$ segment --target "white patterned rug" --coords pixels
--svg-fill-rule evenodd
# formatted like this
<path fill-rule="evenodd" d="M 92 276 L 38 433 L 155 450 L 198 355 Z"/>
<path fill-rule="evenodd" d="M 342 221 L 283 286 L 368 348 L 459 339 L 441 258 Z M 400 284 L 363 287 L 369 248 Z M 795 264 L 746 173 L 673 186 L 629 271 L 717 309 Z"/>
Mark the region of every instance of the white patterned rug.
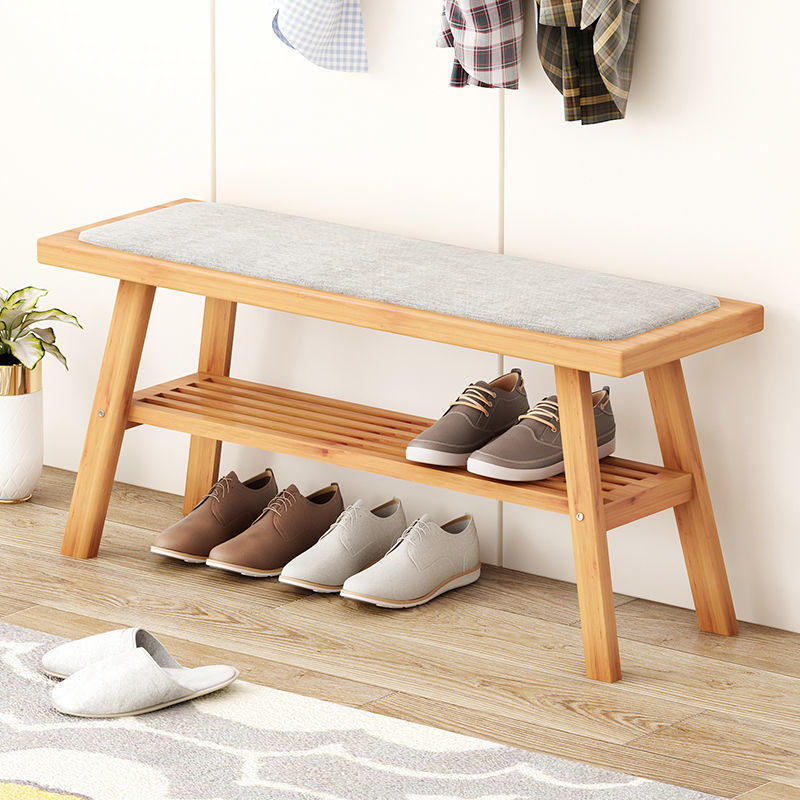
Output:
<path fill-rule="evenodd" d="M 115 720 L 81 720 L 60 715 L 48 703 L 52 681 L 37 672 L 41 653 L 63 640 L 30 630 L 0 623 L 0 799 L 5 800 L 229 800 L 312 798 L 316 800 L 528 800 L 701 800 L 709 795 L 518 749 L 243 682 L 209 697 L 142 716 Z"/>

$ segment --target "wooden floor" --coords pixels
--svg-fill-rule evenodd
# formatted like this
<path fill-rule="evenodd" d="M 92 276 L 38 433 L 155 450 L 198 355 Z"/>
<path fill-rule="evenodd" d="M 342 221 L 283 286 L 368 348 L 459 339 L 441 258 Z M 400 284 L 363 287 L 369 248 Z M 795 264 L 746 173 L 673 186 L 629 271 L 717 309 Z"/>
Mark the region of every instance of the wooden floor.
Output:
<path fill-rule="evenodd" d="M 585 679 L 575 590 L 572 585 L 489 566 L 479 582 L 415 610 L 383 611 L 329 596 L 316 596 L 267 580 L 254 580 L 152 556 L 147 549 L 153 535 L 181 516 L 179 497 L 122 485 L 116 486 L 99 559 L 78 562 L 58 555 L 74 475 L 48 468 L 32 503 L 0 507 L 0 621 L 74 638 L 125 625 L 142 625 L 157 633 L 186 665 L 218 661 L 235 664 L 246 680 L 614 769 L 723 796 L 763 800 L 800 800 L 800 635 L 744 624 L 739 637 L 729 639 L 698 633 L 692 612 L 622 596 L 616 598 L 624 680 L 612 686 Z"/>

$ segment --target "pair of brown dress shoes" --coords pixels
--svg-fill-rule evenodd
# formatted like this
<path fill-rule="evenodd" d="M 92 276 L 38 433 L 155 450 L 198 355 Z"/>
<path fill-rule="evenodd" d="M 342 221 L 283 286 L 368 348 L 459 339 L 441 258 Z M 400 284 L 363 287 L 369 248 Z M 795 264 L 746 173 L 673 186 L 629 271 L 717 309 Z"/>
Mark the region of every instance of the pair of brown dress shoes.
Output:
<path fill-rule="evenodd" d="M 200 563 L 252 577 L 277 576 L 289 561 L 315 544 L 343 511 L 343 502 L 339 486 L 334 483 L 307 496 L 303 495 L 294 484 L 279 492 L 273 473 L 270 469 L 242 483 L 233 471 L 220 479 L 198 505 L 185 517 L 159 535 L 151 547 L 151 552 L 193 563 Z"/>

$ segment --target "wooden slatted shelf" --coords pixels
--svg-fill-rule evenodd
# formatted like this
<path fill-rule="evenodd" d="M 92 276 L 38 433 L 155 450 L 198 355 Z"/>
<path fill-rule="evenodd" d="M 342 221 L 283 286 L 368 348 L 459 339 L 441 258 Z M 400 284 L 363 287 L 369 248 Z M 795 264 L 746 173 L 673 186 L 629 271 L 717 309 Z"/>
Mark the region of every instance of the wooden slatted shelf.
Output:
<path fill-rule="evenodd" d="M 226 377 L 194 374 L 136 392 L 129 413 L 129 427 L 147 424 L 214 439 L 312 459 L 481 496 L 567 514 L 568 502 L 564 475 L 533 483 L 504 483 L 473 475 L 462 469 L 430 467 L 405 460 L 406 443 L 433 422 L 429 419 Z M 693 494 L 691 474 L 610 456 L 600 462 L 602 491 L 608 529 L 690 500 Z"/>

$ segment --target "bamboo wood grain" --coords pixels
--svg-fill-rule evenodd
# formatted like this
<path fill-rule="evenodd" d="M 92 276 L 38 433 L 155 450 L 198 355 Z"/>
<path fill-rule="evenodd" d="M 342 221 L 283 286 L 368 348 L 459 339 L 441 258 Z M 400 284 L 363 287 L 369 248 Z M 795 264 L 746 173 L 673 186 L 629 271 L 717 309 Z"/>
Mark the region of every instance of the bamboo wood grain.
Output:
<path fill-rule="evenodd" d="M 129 410 L 155 291 L 154 286 L 122 280 L 119 286 L 82 455 L 72 504 L 62 543 L 62 554 L 78 558 L 92 558 L 97 555 Z"/>
<path fill-rule="evenodd" d="M 430 419 L 399 412 L 311 394 L 274 386 L 261 384 L 236 378 L 223 379 L 203 374 L 189 377 L 201 380 L 208 385 L 226 387 L 230 394 L 263 397 L 265 393 L 273 397 L 290 401 L 291 405 L 318 408 L 333 416 L 344 416 L 368 420 L 377 420 L 382 424 L 408 431 L 412 436 L 431 423 Z"/>
<path fill-rule="evenodd" d="M 568 489 L 569 508 L 587 674 L 591 678 L 608 682 L 620 680 L 621 675 L 607 539 L 607 528 L 602 500 L 590 377 L 588 373 L 557 366 L 555 373 L 565 470 Z"/>
<path fill-rule="evenodd" d="M 674 510 L 700 629 L 704 631 L 727 635 L 736 634 L 738 627 L 709 492 L 681 365 L 678 360 L 646 371 L 645 377 L 663 461 L 666 467 L 690 473 L 693 477 L 694 491 L 693 497 L 685 503 L 675 506 Z"/>
<path fill-rule="evenodd" d="M 401 439 L 406 443 L 418 428 L 412 427 L 402 430 L 368 421 L 364 418 L 357 418 L 342 411 L 337 415 L 331 414 L 329 409 L 320 410 L 318 406 L 300 401 L 293 401 L 289 404 L 280 404 L 261 397 L 253 398 L 242 397 L 231 393 L 222 394 L 208 389 L 205 385 L 179 386 L 172 393 L 185 399 L 192 398 L 196 403 L 215 405 L 222 403 L 254 415 L 258 412 L 262 415 L 277 412 L 304 422 L 310 420 L 335 424 L 340 423 L 345 428 L 365 434 L 375 434 L 375 438 Z"/>
<path fill-rule="evenodd" d="M 325 421 L 317 421 L 292 415 L 264 413 L 256 415 L 247 410 L 241 411 L 236 405 L 220 400 L 197 399 L 179 392 L 163 394 L 148 400 L 149 404 L 169 409 L 180 410 L 189 413 L 222 421 L 233 426 L 241 423 L 263 428 L 267 431 L 278 431 L 290 434 L 298 433 L 298 435 L 321 444 L 329 444 L 362 447 L 369 444 L 371 450 L 377 453 L 394 454 L 398 452 L 397 444 L 386 437 L 381 437 L 365 432 L 361 434 L 355 426 L 344 427 Z"/>
<path fill-rule="evenodd" d="M 305 457 L 492 498 L 567 513 L 567 484 L 563 475 L 533 484 L 507 484 L 472 475 L 463 469 L 439 469 L 406 461 L 404 448 L 409 440 L 429 425 L 433 420 L 231 378 L 222 379 L 204 374 L 194 374 L 135 392 L 129 416 L 132 421 L 181 431 L 211 440 L 219 440 Z M 601 464 L 601 493 L 606 505 L 607 526 L 613 528 L 688 499 L 692 494 L 690 475 L 620 458 L 607 458 Z"/>
<path fill-rule="evenodd" d="M 198 366 L 198 371 L 221 376 L 228 376 L 230 369 L 234 336 L 236 312 L 236 304 L 208 296 L 205 301 Z M 189 513 L 218 479 L 222 442 L 192 435 L 190 444 L 184 501 L 184 513 Z"/>
<path fill-rule="evenodd" d="M 755 304 L 722 299 L 720 308 L 625 340 L 599 341 L 562 337 L 471 320 L 189 265 L 141 256 L 81 242 L 78 237 L 81 231 L 114 220 L 108 220 L 39 239 L 38 258 L 42 263 L 156 285 L 234 302 L 238 302 L 491 352 L 620 377 L 752 334 L 763 328 L 763 308 Z M 190 200 L 185 199 L 115 218 L 121 219 Z"/>

